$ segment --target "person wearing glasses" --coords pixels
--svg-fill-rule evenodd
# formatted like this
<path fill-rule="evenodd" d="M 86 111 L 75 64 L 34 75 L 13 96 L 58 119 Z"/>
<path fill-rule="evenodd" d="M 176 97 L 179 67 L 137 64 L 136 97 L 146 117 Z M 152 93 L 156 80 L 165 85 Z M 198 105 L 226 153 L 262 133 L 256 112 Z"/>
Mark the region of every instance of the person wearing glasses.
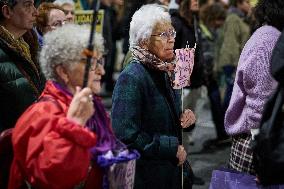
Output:
<path fill-rule="evenodd" d="M 75 21 L 75 5 L 73 0 L 57 0 L 52 3 L 59 5 L 60 6 L 62 6 L 60 7 L 64 10 L 66 17 L 66 19 L 68 23 L 74 23 Z"/>
<path fill-rule="evenodd" d="M 67 19 L 64 12 L 63 8 L 62 8 L 58 5 L 52 3 L 44 2 L 40 4 L 40 5 L 38 8 L 38 15 L 36 19 L 36 25 L 35 30 L 38 36 L 40 47 L 43 45 L 43 35 L 50 31 L 54 30 L 59 27 L 60 27 L 65 24 Z"/>
<path fill-rule="evenodd" d="M 92 155 L 90 149 L 99 143 L 104 138 L 103 144 L 108 146 L 110 135 L 104 133 L 111 133 L 110 122 L 102 105 L 96 95 L 101 89 L 101 80 L 102 76 L 105 72 L 103 66 L 99 64 L 99 60 L 104 51 L 103 46 L 103 38 L 96 33 L 94 44 L 94 52 L 92 53 L 91 66 L 88 79 L 87 86 L 82 88 L 84 74 L 86 63 L 86 54 L 84 50 L 89 42 L 90 29 L 86 26 L 68 24 L 46 34 L 44 37 L 45 42 L 40 53 L 40 64 L 45 76 L 48 80 L 44 90 L 37 102 L 30 106 L 22 115 L 18 120 L 12 135 L 12 140 L 14 151 L 14 159 L 12 164 L 9 185 L 9 189 L 18 189 L 23 183 L 27 183 L 33 188 L 45 189 L 50 188 L 54 189 L 73 188 L 84 185 L 90 188 L 102 188 L 102 174 L 100 169 L 94 161 L 92 165 L 90 164 Z"/>
<path fill-rule="evenodd" d="M 195 116 L 192 111 L 187 109 L 182 113 L 180 106 L 180 91 L 172 89 L 171 82 L 171 78 L 175 65 L 174 45 L 176 33 L 171 23 L 171 19 L 167 10 L 161 6 L 153 4 L 149 4 L 141 7 L 133 16 L 130 25 L 130 49 L 129 56 L 126 60 L 126 66 L 119 76 L 115 86 L 112 98 L 113 103 L 112 108 L 112 124 L 116 136 L 130 148 L 138 150 L 141 154 L 141 158 L 137 160 L 136 166 L 135 181 L 134 189 L 155 189 L 159 188 L 164 189 L 177 189 L 181 187 L 182 166 L 185 162 L 187 154 L 181 140 L 181 129 L 188 127 L 195 122 Z"/>

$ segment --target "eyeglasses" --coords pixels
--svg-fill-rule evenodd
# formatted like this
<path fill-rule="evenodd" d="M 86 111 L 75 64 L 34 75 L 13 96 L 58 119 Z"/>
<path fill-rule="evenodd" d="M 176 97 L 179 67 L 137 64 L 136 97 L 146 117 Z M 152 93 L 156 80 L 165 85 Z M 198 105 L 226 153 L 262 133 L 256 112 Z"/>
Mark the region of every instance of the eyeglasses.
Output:
<path fill-rule="evenodd" d="M 105 59 L 106 58 L 102 57 L 98 59 L 96 57 L 92 57 L 90 63 L 91 61 L 90 71 L 96 71 L 97 68 L 99 68 L 99 65 L 103 67 L 104 67 L 105 63 Z M 85 65 L 87 62 L 87 58 L 81 58 L 80 62 L 84 63 Z M 96 64 L 95 62 L 96 60 Z"/>
<path fill-rule="evenodd" d="M 65 15 L 72 14 L 70 15 L 75 15 L 75 11 L 71 10 L 64 10 Z"/>
<path fill-rule="evenodd" d="M 171 38 L 175 38 L 176 36 L 176 31 L 174 30 L 169 30 L 171 31 L 163 32 L 156 34 L 150 35 L 152 36 L 156 36 L 160 37 L 164 40 L 167 40 Z"/>
<path fill-rule="evenodd" d="M 50 25 L 46 25 L 46 27 L 51 27 L 49 28 L 55 29 L 62 26 L 66 24 L 66 21 L 65 20 L 61 21 L 62 20 L 57 20 L 57 21 L 53 23 Z"/>

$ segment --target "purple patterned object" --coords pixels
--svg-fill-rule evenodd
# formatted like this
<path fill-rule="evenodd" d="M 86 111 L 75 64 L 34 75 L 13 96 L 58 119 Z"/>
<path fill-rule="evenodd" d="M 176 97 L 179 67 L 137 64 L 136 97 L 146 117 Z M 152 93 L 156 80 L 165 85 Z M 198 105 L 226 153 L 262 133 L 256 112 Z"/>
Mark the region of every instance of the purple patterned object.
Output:
<path fill-rule="evenodd" d="M 276 185 L 272 186 L 264 187 L 260 185 L 256 182 L 256 177 L 252 175 L 247 174 L 233 170 L 225 168 L 221 168 L 218 170 L 213 170 L 209 189 L 284 189 L 284 185 Z"/>

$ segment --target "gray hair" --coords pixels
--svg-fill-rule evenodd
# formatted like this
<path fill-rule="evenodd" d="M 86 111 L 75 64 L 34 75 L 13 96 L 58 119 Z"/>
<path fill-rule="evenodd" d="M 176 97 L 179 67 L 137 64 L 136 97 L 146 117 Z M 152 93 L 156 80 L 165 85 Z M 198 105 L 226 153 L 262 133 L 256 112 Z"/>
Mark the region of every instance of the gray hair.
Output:
<path fill-rule="evenodd" d="M 72 69 L 75 64 L 79 62 L 82 56 L 82 51 L 87 47 L 89 39 L 90 31 L 90 26 L 85 26 L 73 24 L 67 24 L 60 27 L 55 30 L 49 32 L 44 35 L 44 42 L 43 46 L 41 50 L 39 59 L 41 68 L 46 78 L 50 80 L 57 81 L 58 78 L 55 69 L 56 65 L 63 65 L 71 69 Z M 96 33 L 94 43 L 94 49 L 100 52 L 100 53 L 104 53 L 104 42 L 103 38 L 100 34 Z"/>
<path fill-rule="evenodd" d="M 59 5 L 60 6 L 67 4 L 72 4 L 70 5 L 74 6 L 74 1 L 72 0 L 57 0 L 52 3 Z"/>
<path fill-rule="evenodd" d="M 151 35 L 153 30 L 157 23 L 167 22 L 171 23 L 171 19 L 169 14 L 167 10 L 163 7 L 156 4 L 149 4 L 143 6 L 133 14 L 132 20 L 130 24 L 130 29 L 129 33 L 130 39 L 129 38 L 130 47 L 137 46 L 141 41 L 149 39 Z"/>

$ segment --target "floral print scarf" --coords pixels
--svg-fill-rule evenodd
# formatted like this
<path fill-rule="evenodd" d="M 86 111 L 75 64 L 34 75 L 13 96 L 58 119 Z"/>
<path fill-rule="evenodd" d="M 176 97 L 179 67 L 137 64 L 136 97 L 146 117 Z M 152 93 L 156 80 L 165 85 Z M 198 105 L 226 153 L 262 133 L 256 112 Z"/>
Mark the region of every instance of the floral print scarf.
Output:
<path fill-rule="evenodd" d="M 167 72 L 168 75 L 171 80 L 173 75 L 174 74 L 175 64 L 175 57 L 174 60 L 171 62 L 165 62 L 163 61 L 153 54 L 149 52 L 149 51 L 138 46 L 136 46 L 131 48 L 133 59 L 137 60 L 143 64 L 144 65 L 151 69 L 159 70 L 162 71 Z"/>

